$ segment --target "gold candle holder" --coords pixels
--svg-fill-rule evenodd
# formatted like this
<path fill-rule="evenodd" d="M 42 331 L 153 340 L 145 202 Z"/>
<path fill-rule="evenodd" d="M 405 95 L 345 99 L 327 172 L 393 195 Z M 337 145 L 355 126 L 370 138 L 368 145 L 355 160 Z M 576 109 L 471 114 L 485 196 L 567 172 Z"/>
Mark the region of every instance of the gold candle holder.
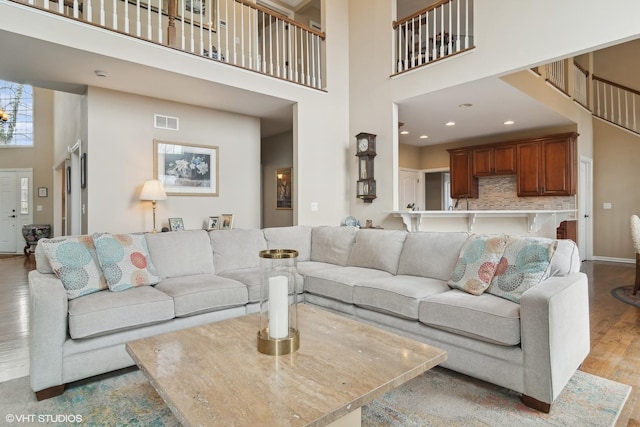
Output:
<path fill-rule="evenodd" d="M 257 335 L 257 348 L 259 352 L 270 355 L 284 355 L 298 351 L 300 338 L 297 326 L 297 301 L 296 278 L 297 274 L 296 267 L 298 252 L 290 249 L 261 250 L 260 254 L 262 271 L 261 278 L 260 309 L 260 328 Z"/>

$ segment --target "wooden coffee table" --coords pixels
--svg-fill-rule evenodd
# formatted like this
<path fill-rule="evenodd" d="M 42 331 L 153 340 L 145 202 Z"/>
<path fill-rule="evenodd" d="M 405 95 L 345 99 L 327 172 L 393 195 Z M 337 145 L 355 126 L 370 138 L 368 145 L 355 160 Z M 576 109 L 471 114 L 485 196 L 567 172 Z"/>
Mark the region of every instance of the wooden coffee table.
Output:
<path fill-rule="evenodd" d="M 362 406 L 446 360 L 446 352 L 430 346 L 309 305 L 300 304 L 298 308 L 298 328 L 300 332 L 300 347 L 297 352 L 283 356 L 271 356 L 257 352 L 257 334 L 259 327 L 259 314 L 249 315 L 131 342 L 126 345 L 126 349 L 180 422 L 186 426 L 244 425 L 251 426 L 291 426 L 360 425 Z"/>

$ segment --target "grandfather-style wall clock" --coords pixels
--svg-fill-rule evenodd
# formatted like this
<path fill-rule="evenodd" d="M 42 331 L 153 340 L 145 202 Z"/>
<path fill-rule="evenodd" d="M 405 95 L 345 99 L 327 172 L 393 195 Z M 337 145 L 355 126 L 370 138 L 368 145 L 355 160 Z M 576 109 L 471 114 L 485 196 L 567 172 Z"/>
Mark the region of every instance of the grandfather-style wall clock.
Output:
<path fill-rule="evenodd" d="M 356 135 L 357 142 L 356 155 L 358 158 L 359 166 L 357 186 L 357 197 L 361 199 L 366 203 L 371 203 L 376 197 L 376 183 L 374 177 L 374 158 L 376 155 L 376 135 L 362 132 Z"/>

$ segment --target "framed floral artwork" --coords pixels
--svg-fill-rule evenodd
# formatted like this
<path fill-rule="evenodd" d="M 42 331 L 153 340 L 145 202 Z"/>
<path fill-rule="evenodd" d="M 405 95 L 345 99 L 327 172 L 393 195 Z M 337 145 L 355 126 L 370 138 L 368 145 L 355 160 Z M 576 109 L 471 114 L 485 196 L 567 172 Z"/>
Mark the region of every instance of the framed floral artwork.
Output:
<path fill-rule="evenodd" d="M 170 142 L 154 140 L 154 178 L 162 182 L 167 195 L 182 196 L 218 196 L 218 147 L 183 143 Z"/>
<path fill-rule="evenodd" d="M 276 209 L 292 209 L 292 189 L 291 180 L 292 168 L 280 168 L 276 170 Z"/>
<path fill-rule="evenodd" d="M 181 218 L 169 218 L 169 222 L 170 230 L 173 231 L 184 231 L 184 226 L 183 219 Z"/>

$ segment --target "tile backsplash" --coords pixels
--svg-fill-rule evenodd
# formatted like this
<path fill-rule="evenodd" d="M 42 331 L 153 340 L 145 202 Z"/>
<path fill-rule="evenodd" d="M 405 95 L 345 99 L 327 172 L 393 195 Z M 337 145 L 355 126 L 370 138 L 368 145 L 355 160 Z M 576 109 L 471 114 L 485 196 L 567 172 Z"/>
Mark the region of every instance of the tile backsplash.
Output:
<path fill-rule="evenodd" d="M 576 209 L 576 196 L 553 196 L 517 197 L 517 184 L 515 175 L 504 175 L 506 176 L 483 177 L 479 178 L 479 197 L 476 199 L 469 199 L 469 210 L 550 210 Z M 456 210 L 462 210 L 466 209 L 466 204 L 464 200 L 461 200 Z"/>

